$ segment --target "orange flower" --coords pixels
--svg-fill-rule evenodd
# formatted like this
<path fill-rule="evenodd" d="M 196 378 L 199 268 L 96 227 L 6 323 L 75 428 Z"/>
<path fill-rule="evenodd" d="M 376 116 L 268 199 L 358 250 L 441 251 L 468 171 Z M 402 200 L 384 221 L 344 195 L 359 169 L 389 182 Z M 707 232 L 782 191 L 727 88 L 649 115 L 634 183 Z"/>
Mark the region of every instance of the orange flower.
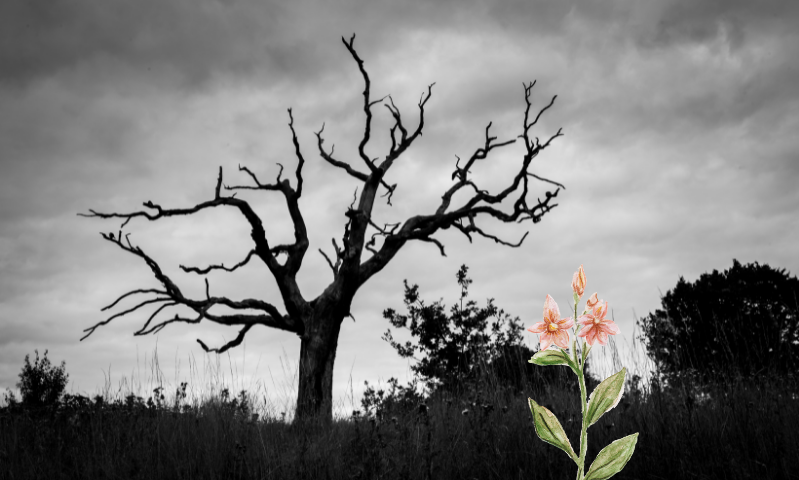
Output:
<path fill-rule="evenodd" d="M 621 332 L 618 326 L 611 320 L 605 318 L 608 310 L 608 302 L 603 302 L 594 307 L 592 313 L 585 314 L 578 318 L 578 322 L 583 326 L 577 334 L 578 337 L 585 337 L 588 344 L 593 345 L 596 341 L 601 345 L 606 345 L 608 340 L 608 335 L 615 335 Z"/>
<path fill-rule="evenodd" d="M 574 273 L 573 278 L 572 285 L 573 291 L 578 297 L 582 297 L 586 284 L 586 278 L 584 270 L 582 264 L 578 270 L 578 271 Z"/>
<path fill-rule="evenodd" d="M 568 344 L 569 336 L 566 330 L 574 325 L 574 320 L 570 318 L 561 319 L 558 306 L 551 296 L 547 295 L 543 312 L 545 321 L 537 323 L 526 330 L 539 335 L 540 343 L 540 350 L 545 350 L 554 343 L 556 345 L 564 349 L 568 349 Z"/>
<path fill-rule="evenodd" d="M 591 295 L 587 301 L 587 306 L 589 309 L 593 309 L 599 302 L 598 297 L 596 292 Z"/>

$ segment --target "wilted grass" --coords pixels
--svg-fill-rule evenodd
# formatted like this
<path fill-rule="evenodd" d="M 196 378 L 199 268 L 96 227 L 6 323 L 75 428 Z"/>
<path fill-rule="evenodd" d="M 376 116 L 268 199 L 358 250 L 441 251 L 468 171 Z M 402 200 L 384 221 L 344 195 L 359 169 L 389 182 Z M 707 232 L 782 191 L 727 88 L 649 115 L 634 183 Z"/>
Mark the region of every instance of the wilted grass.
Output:
<path fill-rule="evenodd" d="M 557 414 L 575 448 L 579 447 L 580 412 L 579 391 L 556 383 L 532 383 L 525 377 L 517 391 L 499 383 L 494 369 L 484 366 L 484 373 L 474 385 L 463 385 L 462 394 L 440 394 L 424 400 L 417 392 L 395 385 L 381 396 L 371 388 L 360 410 L 347 418 L 336 418 L 331 426 L 288 424 L 278 410 L 249 392 L 232 393 L 219 384 L 205 385 L 195 378 L 202 396 L 185 383 L 170 389 L 156 388 L 148 400 L 110 387 L 93 399 L 68 395 L 57 408 L 35 411 L 7 408 L 0 414 L 0 479 L 46 478 L 239 479 L 252 478 L 309 479 L 573 479 L 577 468 L 563 452 L 537 439 L 526 399 L 531 397 Z M 640 432 L 634 455 L 617 479 L 780 479 L 799 478 L 799 459 L 795 453 L 799 440 L 799 391 L 797 377 L 777 378 L 766 375 L 750 380 L 729 372 L 722 374 L 723 382 L 704 387 L 704 397 L 687 387 L 629 382 L 622 402 L 588 430 L 588 465 L 604 445 L 629 434 Z M 591 355 L 612 355 L 615 371 L 623 367 L 613 342 L 608 347 L 594 348 Z M 530 368 L 557 368 L 572 376 L 566 367 L 538 367 L 517 359 Z"/>

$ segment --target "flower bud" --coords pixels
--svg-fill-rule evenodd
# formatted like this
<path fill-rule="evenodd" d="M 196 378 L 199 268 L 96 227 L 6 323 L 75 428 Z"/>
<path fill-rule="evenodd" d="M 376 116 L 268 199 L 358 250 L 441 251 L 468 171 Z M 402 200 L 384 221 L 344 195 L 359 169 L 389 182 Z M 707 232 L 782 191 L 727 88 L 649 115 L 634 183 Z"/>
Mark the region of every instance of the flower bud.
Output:
<path fill-rule="evenodd" d="M 573 291 L 578 297 L 582 297 L 586 284 L 586 278 L 584 270 L 582 264 L 578 270 L 578 271 L 574 273 L 573 278 L 572 285 Z"/>

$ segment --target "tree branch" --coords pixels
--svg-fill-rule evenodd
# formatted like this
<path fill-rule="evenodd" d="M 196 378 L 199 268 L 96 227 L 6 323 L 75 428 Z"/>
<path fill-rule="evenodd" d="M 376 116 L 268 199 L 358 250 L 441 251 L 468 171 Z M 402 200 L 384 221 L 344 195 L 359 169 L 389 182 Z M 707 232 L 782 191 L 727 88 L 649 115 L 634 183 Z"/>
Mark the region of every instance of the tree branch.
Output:
<path fill-rule="evenodd" d="M 288 179 L 280 179 L 284 168 L 282 164 L 276 164 L 281 168 L 274 184 L 263 184 L 249 168 L 239 165 L 239 170 L 247 173 L 254 180 L 255 186 L 225 186 L 225 190 L 270 190 L 279 191 L 283 194 L 294 228 L 295 240 L 294 244 L 279 248 L 270 256 L 274 259 L 277 253 L 285 253 L 289 256 L 284 266 L 285 270 L 274 271 L 272 266 L 268 265 L 278 281 L 288 281 L 287 289 L 298 292 L 294 278 L 301 264 L 309 244 L 305 222 L 299 207 L 298 201 L 301 196 L 303 183 L 302 170 L 305 161 L 301 151 L 294 127 L 294 121 L 292 109 L 287 109 L 290 120 L 288 124 L 292 134 L 292 141 L 295 147 L 295 154 L 298 160 L 298 164 L 295 172 L 297 180 L 297 191 L 292 188 Z M 258 252 L 264 250 L 257 248 Z"/>
<path fill-rule="evenodd" d="M 122 295 L 116 300 L 111 304 L 107 306 L 102 308 L 101 311 L 104 311 L 109 309 L 116 305 L 120 301 L 130 295 L 140 293 L 155 293 L 167 295 L 167 292 L 159 290 L 153 289 L 137 289 Z"/>
<path fill-rule="evenodd" d="M 369 176 L 354 169 L 349 164 L 337 160 L 333 157 L 334 151 L 334 145 L 329 153 L 325 151 L 323 146 L 324 140 L 322 136 L 325 127 L 324 123 L 320 130 L 316 134 L 318 141 L 318 147 L 320 154 L 320 156 L 330 164 L 343 169 L 350 175 L 357 179 L 365 182 Z"/>
<path fill-rule="evenodd" d="M 86 329 L 83 331 L 88 333 L 80 339 L 82 341 L 94 332 L 97 328 L 101 326 L 106 325 L 116 318 L 120 317 L 137 310 L 141 307 L 150 304 L 161 302 L 166 302 L 170 300 L 170 298 L 156 298 L 141 302 L 135 306 L 129 309 L 111 316 L 107 320 L 99 322 L 93 326 Z M 164 307 L 165 306 L 161 306 L 158 311 Z"/>
<path fill-rule="evenodd" d="M 163 305 L 152 314 L 145 323 L 138 331 L 134 332 L 134 336 L 141 336 L 158 332 L 168 324 L 177 321 L 184 321 L 187 323 L 199 323 L 203 315 L 201 312 L 195 320 L 183 319 L 176 313 L 174 319 L 161 322 L 153 327 L 152 329 L 147 329 L 155 316 L 168 306 L 172 306 L 177 305 L 176 301 L 171 303 Z"/>
<path fill-rule="evenodd" d="M 469 177 L 471 167 L 476 161 L 486 159 L 492 150 L 513 144 L 515 140 L 497 141 L 497 137 L 490 134 L 491 123 L 486 127 L 484 145 L 475 150 L 462 167 L 458 155 L 452 179 L 455 183 L 443 194 L 441 203 L 433 215 L 419 215 L 407 219 L 398 232 L 385 236 L 382 248 L 360 266 L 358 278 L 362 283 L 384 267 L 408 240 L 419 240 L 438 244 L 443 255 L 443 247 L 430 236 L 438 230 L 454 227 L 472 241 L 471 233 L 475 233 L 503 245 L 519 248 L 530 232 L 525 233 L 517 243 L 512 243 L 487 233 L 475 225 L 476 215 L 484 214 L 506 223 L 530 220 L 536 223 L 557 204 L 551 202 L 564 186 L 557 182 L 543 178 L 529 171 L 532 160 L 556 138 L 563 135 L 561 128 L 542 145 L 538 139 L 532 141 L 529 136 L 530 130 L 539 120 L 544 112 L 554 104 L 555 96 L 546 106 L 542 108 L 531 122 L 531 109 L 530 94 L 535 82 L 524 85 L 525 101 L 526 105 L 520 138 L 525 139 L 525 150 L 520 167 L 509 186 L 495 195 L 478 187 Z M 544 200 L 538 199 L 536 205 L 529 205 L 527 199 L 529 177 L 558 186 L 554 192 L 546 191 Z M 456 210 L 450 210 L 453 195 L 464 187 L 471 187 L 475 194 Z M 392 103 L 387 107 L 395 119 L 395 125 L 392 129 L 392 148 L 399 151 L 396 140 L 397 131 L 403 133 L 398 125 L 401 120 L 399 112 Z M 511 212 L 505 212 L 496 207 L 514 192 L 518 194 Z M 420 100 L 420 109 L 425 102 Z"/>
<path fill-rule="evenodd" d="M 241 344 L 247 332 L 252 328 L 253 324 L 248 324 L 241 329 L 239 333 L 235 339 L 218 348 L 209 349 L 206 344 L 199 339 L 197 341 L 205 351 L 209 353 L 214 352 L 220 354 L 233 347 L 237 346 Z"/>
<path fill-rule="evenodd" d="M 395 120 L 395 124 L 390 128 L 390 135 L 392 143 L 389 153 L 379 167 L 383 173 L 387 172 L 397 158 L 409 148 L 418 137 L 422 135 L 424 124 L 424 108 L 432 93 L 432 88 L 436 83 L 428 84 L 428 90 L 426 96 L 423 92 L 418 104 L 419 110 L 419 122 L 416 129 L 411 136 L 407 136 L 407 131 L 402 122 L 399 110 L 393 103 L 393 99 L 389 96 L 390 104 L 384 105 L 391 113 Z M 399 144 L 396 141 L 396 129 L 400 130 L 401 135 Z"/>
<path fill-rule="evenodd" d="M 489 134 L 492 123 L 490 121 L 485 130 L 485 142 L 483 147 L 476 149 L 469 159 L 464 167 L 459 167 L 460 157 L 456 156 L 456 169 L 452 176 L 453 180 L 457 177 L 459 181 L 449 189 L 442 197 L 442 202 L 436 211 L 436 215 L 443 214 L 450 205 L 452 196 L 463 187 L 470 184 L 478 194 L 478 197 L 486 194 L 488 192 L 481 190 L 472 182 L 468 180 L 468 173 L 475 161 L 486 159 L 488 155 L 492 150 L 506 146 L 514 143 L 515 139 L 497 143 L 493 143 L 497 138 Z"/>
<path fill-rule="evenodd" d="M 334 277 L 338 274 L 338 270 L 342 262 L 343 256 L 343 250 L 339 248 L 334 238 L 332 238 L 331 241 L 333 245 L 336 256 L 336 261 L 335 265 L 320 247 L 319 251 L 323 256 L 326 260 L 332 271 L 334 275 Z"/>
<path fill-rule="evenodd" d="M 561 188 L 565 189 L 565 186 L 559 183 L 539 176 L 535 174 L 531 173 L 528 172 L 527 175 L 535 178 L 541 181 L 549 183 L 557 186 Z"/>
<path fill-rule="evenodd" d="M 295 154 L 298 159 L 298 163 L 296 171 L 297 185 L 296 196 L 300 197 L 302 193 L 303 180 L 301 171 L 305 161 L 300 149 L 299 142 L 294 127 L 294 121 L 291 107 L 288 111 L 290 119 L 289 126 L 292 133 L 292 140 L 295 147 Z"/>
<path fill-rule="evenodd" d="M 186 267 L 182 265 L 178 265 L 183 271 L 188 273 L 193 272 L 199 274 L 206 274 L 215 269 L 226 270 L 224 271 L 232 272 L 238 268 L 243 266 L 248 263 L 252 256 L 256 254 L 255 248 L 247 254 L 245 259 L 232 267 L 229 268 L 224 266 L 224 264 L 214 265 L 213 264 L 204 269 L 200 269 L 196 267 Z M 272 252 L 276 257 L 278 252 L 273 251 L 275 250 L 273 247 Z"/>
<path fill-rule="evenodd" d="M 251 324 L 250 326 L 258 324 L 301 334 L 304 328 L 301 322 L 280 313 L 275 306 L 257 299 L 248 299 L 236 301 L 223 297 L 210 297 L 208 282 L 206 278 L 206 300 L 196 300 L 185 297 L 172 280 L 163 272 L 158 264 L 139 247 L 134 247 L 126 234 L 128 246 L 122 244 L 121 231 L 118 239 L 112 234 L 100 234 L 104 239 L 113 243 L 122 249 L 143 259 L 163 286 L 164 290 L 152 289 L 140 289 L 131 291 L 121 296 L 110 305 L 101 309 L 104 311 L 114 306 L 123 299 L 136 293 L 155 293 L 163 296 L 143 301 L 133 307 L 116 314 L 84 330 L 87 334 L 82 337 L 81 341 L 90 336 L 98 327 L 106 325 L 115 319 L 133 312 L 146 305 L 164 302 L 146 321 L 133 335 L 144 335 L 158 332 L 168 324 L 177 322 L 198 323 L 204 319 L 223 325 Z M 173 319 L 167 320 L 150 327 L 154 318 L 166 307 L 182 305 L 195 311 L 198 315 L 194 320 L 176 315 Z M 215 304 L 238 310 L 260 310 L 266 313 L 261 315 L 214 315 L 208 312 Z"/>
<path fill-rule="evenodd" d="M 475 232 L 484 237 L 495 241 L 495 243 L 499 243 L 503 245 L 516 248 L 520 247 L 526 237 L 529 233 L 529 231 L 525 233 L 519 241 L 515 244 L 507 242 L 495 236 L 486 233 L 481 229 L 475 225 L 474 220 L 475 215 L 471 215 L 468 217 L 469 223 L 468 227 L 463 225 L 462 220 L 458 223 L 453 225 L 466 235 L 470 242 L 473 242 L 468 232 Z"/>
<path fill-rule="evenodd" d="M 417 239 L 419 240 L 435 244 L 439 249 L 440 252 L 442 256 L 446 257 L 447 256 L 445 252 L 444 247 L 438 240 L 431 237 L 421 237 Z"/>
<path fill-rule="evenodd" d="M 365 152 L 365 148 L 370 139 L 371 131 L 371 122 L 372 118 L 371 107 L 376 104 L 381 102 L 386 98 L 384 97 L 376 101 L 370 101 L 370 79 L 364 67 L 364 62 L 358 55 L 353 46 L 355 37 L 354 33 L 348 43 L 343 36 L 342 41 L 357 64 L 364 80 L 364 89 L 363 93 L 364 101 L 364 112 L 366 117 L 364 134 L 358 148 L 359 153 L 361 158 L 366 164 L 373 175 L 378 175 L 378 170 Z"/>
<path fill-rule="evenodd" d="M 348 163 L 337 160 L 333 157 L 334 151 L 334 146 L 332 147 L 330 152 L 326 152 L 323 146 L 324 140 L 322 136 L 325 127 L 324 123 L 322 127 L 316 134 L 317 138 L 317 143 L 320 155 L 323 159 L 332 165 L 344 170 L 351 176 L 366 183 L 370 176 L 354 169 Z M 381 179 L 381 183 L 388 191 L 382 197 L 388 196 L 387 204 L 391 206 L 391 197 L 398 184 L 388 185 L 385 181 Z"/>
<path fill-rule="evenodd" d="M 289 315 L 294 316 L 307 307 L 307 302 L 303 299 L 296 281 L 296 275 L 308 246 L 307 230 L 298 205 L 298 197 L 288 184 L 288 180 L 284 180 L 277 187 L 285 196 L 295 232 L 295 243 L 291 245 L 281 245 L 274 248 L 270 248 L 261 220 L 246 201 L 237 198 L 221 196 L 210 201 L 206 201 L 189 208 L 166 209 L 150 201 L 143 203 L 145 207 L 156 210 L 155 214 L 143 211 L 128 213 L 102 213 L 90 209 L 90 214 L 79 213 L 78 216 L 104 218 L 124 218 L 123 228 L 132 218 L 141 217 L 153 221 L 166 217 L 188 215 L 207 209 L 222 205 L 236 207 L 244 216 L 252 228 L 251 237 L 254 241 L 256 254 L 267 266 L 274 277 L 281 291 Z M 289 256 L 284 265 L 277 262 L 276 254 L 285 253 Z M 248 172 L 258 186 L 267 187 L 260 183 L 255 175 L 244 166 L 239 169 Z M 221 183 L 221 175 L 216 184 Z M 236 187 L 224 187 L 229 190 Z"/>

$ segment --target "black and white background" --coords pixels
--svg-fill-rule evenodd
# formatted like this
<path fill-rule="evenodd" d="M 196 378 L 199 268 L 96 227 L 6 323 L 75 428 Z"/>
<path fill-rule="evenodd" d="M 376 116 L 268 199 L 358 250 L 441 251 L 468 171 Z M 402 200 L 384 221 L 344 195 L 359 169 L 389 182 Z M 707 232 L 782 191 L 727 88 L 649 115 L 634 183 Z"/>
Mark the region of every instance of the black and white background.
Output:
<path fill-rule="evenodd" d="M 756 261 L 797 274 L 799 222 L 799 2 L 771 0 L 443 1 L 432 2 L 346 1 L 333 2 L 228 0 L 174 1 L 11 0 L 0 3 L 0 389 L 13 388 L 25 354 L 48 349 L 51 360 L 66 360 L 71 392 L 90 394 L 135 377 L 146 391 L 155 354 L 167 381 L 177 384 L 189 375 L 189 363 L 217 362 L 194 341 L 220 346 L 238 331 L 208 324 L 168 327 L 157 336 L 132 337 L 150 312 L 119 318 L 81 343 L 82 330 L 109 316 L 99 310 L 130 289 L 159 286 L 143 261 L 102 240 L 98 232 L 117 232 L 120 221 L 81 218 L 79 211 L 138 211 L 147 199 L 169 208 L 188 207 L 212 198 L 218 167 L 223 166 L 227 185 L 250 181 L 236 166 L 245 164 L 265 181 L 275 179 L 281 162 L 292 173 L 296 165 L 286 111 L 291 106 L 305 159 L 302 206 L 312 244 L 298 279 L 306 299 L 316 297 L 333 277 L 318 247 L 332 253 L 331 238 L 341 239 L 346 212 L 358 182 L 318 157 L 314 133 L 325 123 L 326 146 L 334 143 L 339 158 L 360 166 L 356 147 L 363 131 L 362 78 L 340 39 L 356 33 L 355 45 L 371 76 L 373 97 L 391 94 L 409 126 L 415 126 L 416 102 L 429 83 L 435 82 L 422 138 L 391 168 L 386 181 L 399 184 L 390 206 L 378 201 L 374 217 L 382 225 L 433 211 L 450 182 L 457 155 L 467 157 L 482 144 L 487 123 L 501 141 L 520 135 L 524 102 L 522 83 L 537 79 L 532 98 L 538 108 L 559 97 L 532 134 L 546 139 L 562 126 L 566 134 L 536 159 L 531 171 L 564 184 L 555 209 L 538 224 L 504 225 L 489 219 L 477 219 L 482 229 L 514 242 L 531 231 L 521 248 L 511 249 L 477 236 L 473 244 L 452 228 L 435 236 L 446 246 L 446 259 L 432 243 L 411 243 L 358 293 L 339 340 L 333 396 L 340 413 L 359 405 L 364 381 L 410 380 L 409 365 L 379 338 L 389 325 L 381 313 L 388 306 L 404 312 L 402 279 L 419 284 L 423 299 L 453 304 L 460 294 L 454 275 L 464 262 L 473 281 L 469 296 L 483 305 L 487 297 L 529 326 L 541 320 L 544 298 L 550 293 L 567 313 L 572 273 L 583 263 L 588 279 L 587 295 L 597 290 L 623 332 L 616 340 L 623 355 L 631 355 L 635 319 L 655 309 L 681 276 L 693 282 L 701 273 Z M 247 222 L 233 209 L 218 209 L 189 217 L 128 223 L 131 241 L 156 259 L 189 295 L 204 296 L 202 277 L 181 272 L 177 266 L 238 263 L 251 248 Z M 299 353 L 299 338 L 284 332 L 256 327 L 241 346 L 220 358 L 224 373 L 243 388 L 262 391 L 278 404 L 297 398 L 292 382 Z M 212 293 L 236 298 L 255 297 L 281 303 L 266 266 L 253 262 L 241 271 L 210 275 Z M 522 157 L 521 142 L 496 152 L 472 170 L 475 182 L 494 193 L 508 184 Z M 271 244 L 285 243 L 294 235 L 282 197 L 274 192 L 240 193 L 263 217 Z M 387 152 L 390 115 L 377 109 L 372 156 Z M 543 195 L 549 185 L 535 182 L 531 198 Z M 538 336 L 524 333 L 531 347 Z"/>

